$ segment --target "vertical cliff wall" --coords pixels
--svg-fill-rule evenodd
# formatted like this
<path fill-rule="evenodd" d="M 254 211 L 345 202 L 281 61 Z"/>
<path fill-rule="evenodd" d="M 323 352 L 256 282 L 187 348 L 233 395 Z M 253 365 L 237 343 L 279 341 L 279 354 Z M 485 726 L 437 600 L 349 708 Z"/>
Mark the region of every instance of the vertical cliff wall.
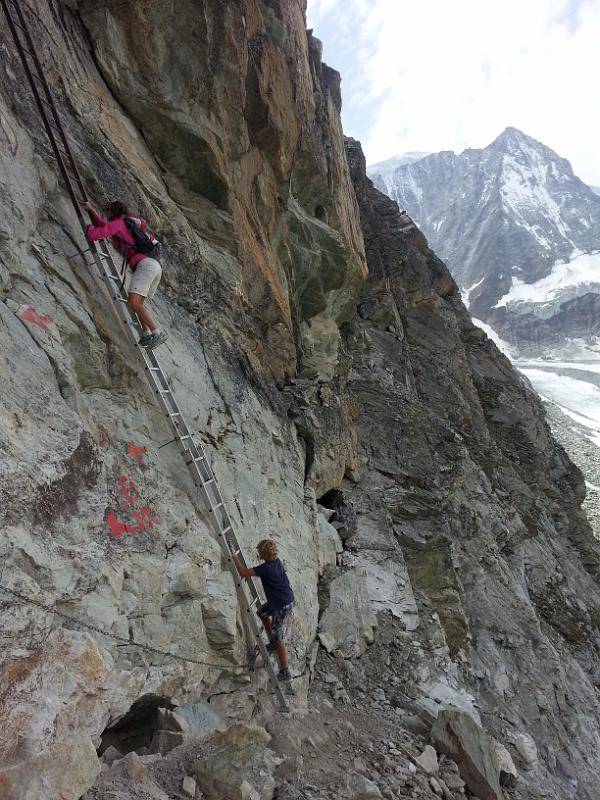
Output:
<path fill-rule="evenodd" d="M 295 673 L 302 672 L 316 630 L 318 561 L 314 506 L 305 502 L 304 474 L 320 475 L 330 489 L 340 479 L 354 455 L 349 431 L 344 454 L 327 455 L 327 431 L 319 448 L 301 437 L 288 413 L 291 400 L 277 389 L 294 374 L 333 376 L 336 366 L 340 323 L 352 315 L 356 290 L 366 273 L 362 235 L 345 157 L 339 117 L 339 77 L 320 62 L 320 44 L 306 35 L 302 3 L 179 3 L 175 12 L 172 3 L 38 3 L 28 16 L 47 75 L 91 195 L 97 204 L 118 196 L 149 219 L 165 243 L 163 290 L 155 307 L 171 338 L 161 357 L 185 413 L 212 456 L 213 467 L 249 555 L 257 538 L 270 534 L 279 541 L 299 600 L 291 646 Z M 81 621 L 80 625 L 3 595 L 3 625 L 11 647 L 5 648 L 2 761 L 6 781 L 25 797 L 78 797 L 95 777 L 100 733 L 142 696 L 177 697 L 179 702 L 232 692 L 236 714 L 248 714 L 265 677 L 258 673 L 254 695 L 248 695 L 246 659 L 231 580 L 179 456 L 97 274 L 71 255 L 85 244 L 60 181 L 7 31 L 3 26 L 0 106 L 2 146 L 1 284 L 2 292 L 2 580 L 5 586 Z M 96 629 L 191 660 L 175 660 L 121 645 Z M 348 428 L 338 408 L 339 430 Z"/>
<path fill-rule="evenodd" d="M 520 751 L 530 737 L 536 744 L 540 761 L 521 762 L 535 782 L 552 786 L 559 796 L 593 797 L 595 789 L 587 770 L 597 751 L 598 568 L 600 551 L 580 506 L 583 495 L 582 476 L 550 434 L 540 401 L 481 330 L 474 327 L 445 265 L 433 254 L 416 228 L 408 229 L 395 204 L 371 186 L 358 143 L 349 140 L 348 149 L 360 210 L 370 274 L 359 299 L 356 320 L 346 328 L 346 341 L 352 365 L 349 386 L 358 403 L 359 482 L 345 484 L 344 500 L 358 510 L 357 530 L 351 538 L 357 562 L 367 569 L 373 602 L 394 612 L 409 633 L 404 638 L 420 651 L 408 674 L 397 664 L 411 696 L 425 695 L 422 702 L 433 711 L 451 696 L 453 704 L 479 714 L 484 726 L 506 744 Z"/>
<path fill-rule="evenodd" d="M 404 693 L 427 715 L 450 703 L 466 708 L 516 754 L 522 741 L 537 743 L 537 761 L 520 763 L 525 781 L 562 795 L 580 775 L 585 794 L 597 760 L 595 678 L 598 613 L 598 551 L 580 509 L 582 479 L 549 435 L 539 404 L 487 338 L 472 326 L 448 273 L 413 227 L 398 219 L 396 207 L 369 184 L 357 145 L 349 143 L 349 169 L 340 125 L 340 76 L 321 62 L 320 43 L 305 31 L 304 3 L 293 0 L 222 2 L 39 2 L 27 12 L 52 90 L 94 202 L 120 197 L 150 220 L 164 242 L 165 277 L 154 308 L 171 337 L 159 353 L 184 412 L 206 446 L 247 554 L 264 534 L 277 539 L 298 599 L 289 643 L 298 705 L 304 705 L 317 647 L 356 662 L 366 684 L 402 680 Z M 0 291 L 2 584 L 30 601 L 3 592 L 1 786 L 7 797 L 78 799 L 98 775 L 100 737 L 141 698 L 147 705 L 207 700 L 227 721 L 245 719 L 269 707 L 262 671 L 250 677 L 232 582 L 205 516 L 101 282 L 73 253 L 84 246 L 74 211 L 60 182 L 7 31 L 1 29 L 0 46 L 6 68 L 0 75 Z M 389 616 L 402 646 L 393 650 L 374 630 Z"/>

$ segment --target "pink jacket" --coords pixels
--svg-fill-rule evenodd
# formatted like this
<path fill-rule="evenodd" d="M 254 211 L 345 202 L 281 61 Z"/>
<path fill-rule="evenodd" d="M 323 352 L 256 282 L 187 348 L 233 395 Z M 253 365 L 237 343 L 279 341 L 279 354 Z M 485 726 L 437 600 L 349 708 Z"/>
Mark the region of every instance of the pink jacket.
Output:
<path fill-rule="evenodd" d="M 120 254 L 125 257 L 130 268 L 134 269 L 140 261 L 148 256 L 140 253 L 136 253 L 133 247 L 135 240 L 128 228 L 122 217 L 109 222 L 95 212 L 92 213 L 94 224 L 89 225 L 87 229 L 87 237 L 89 241 L 97 241 L 111 236 L 113 245 Z"/>

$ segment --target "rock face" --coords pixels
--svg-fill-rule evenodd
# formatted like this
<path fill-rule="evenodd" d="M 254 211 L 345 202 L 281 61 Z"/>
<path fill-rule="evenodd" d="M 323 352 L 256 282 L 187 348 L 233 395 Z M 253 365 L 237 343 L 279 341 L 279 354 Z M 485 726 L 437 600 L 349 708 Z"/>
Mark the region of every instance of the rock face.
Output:
<path fill-rule="evenodd" d="M 339 483 L 353 456 L 353 440 L 344 405 L 336 395 L 335 426 L 316 435 L 294 423 L 293 397 L 277 390 L 292 374 L 310 380 L 336 372 L 341 323 L 353 315 L 357 289 L 366 273 L 363 239 L 339 123 L 339 75 L 321 63 L 319 42 L 306 34 L 303 3 L 182 3 L 174 16 L 171 3 L 42 3 L 29 20 L 74 151 L 95 203 L 119 196 L 149 219 L 164 241 L 165 278 L 156 312 L 171 334 L 162 361 L 189 422 L 205 444 L 244 545 L 251 554 L 257 539 L 270 534 L 278 540 L 298 599 L 293 628 L 298 670 L 316 633 L 319 558 L 314 510 L 304 497 L 305 477 L 325 492 Z M 97 275 L 71 254 L 85 246 L 73 209 L 59 180 L 6 26 L 0 37 L 7 67 L 0 78 L 2 205 L 0 243 L 1 332 L 2 552 L 4 585 L 80 621 L 79 626 L 3 594 L 5 632 L 15 646 L 4 651 L 4 676 L 15 688 L 4 700 L 1 762 L 7 786 L 28 785 L 22 798 L 79 797 L 99 770 L 95 749 L 104 728 L 115 723 L 138 697 L 150 695 L 193 701 L 216 692 L 249 714 L 252 707 L 234 693 L 249 688 L 243 636 L 231 579 L 171 438 Z M 178 661 L 134 647 L 117 646 L 110 633 L 180 657 Z M 42 706 L 33 686 L 44 686 Z"/>
<path fill-rule="evenodd" d="M 540 411 L 541 405 L 482 331 L 474 327 L 446 267 L 434 255 L 417 229 L 406 233 L 396 204 L 378 192 L 367 178 L 360 147 L 349 140 L 348 151 L 362 219 L 370 275 L 359 299 L 357 319 L 344 329 L 351 366 L 349 384 L 358 404 L 358 481 L 345 481 L 341 493 L 358 514 L 357 531 L 352 540 L 357 559 L 372 576 L 372 599 L 391 598 L 388 607 L 411 633 L 397 634 L 395 648 L 410 640 L 412 677 L 401 677 L 405 692 L 435 716 L 443 706 L 461 708 L 507 746 L 525 732 L 549 757 L 545 783 L 578 781 L 574 763 L 582 765 L 596 747 L 591 718 L 585 735 L 575 747 L 567 719 L 571 696 L 596 719 L 594 652 L 598 649 L 597 609 L 599 552 L 581 508 L 581 476 L 552 437 Z M 591 784 L 581 780 L 579 791 L 589 792 Z M 548 738 L 550 718 L 554 733 Z"/>
<path fill-rule="evenodd" d="M 297 598 L 288 645 L 302 706 L 320 636 L 331 660 L 366 681 L 378 681 L 376 701 L 383 709 L 392 690 L 421 726 L 450 704 L 463 708 L 509 749 L 530 786 L 540 786 L 553 798 L 593 799 L 599 763 L 596 701 L 600 555 L 580 507 L 584 491 L 580 475 L 548 433 L 540 405 L 506 360 L 471 322 L 448 271 L 416 228 L 368 180 L 359 146 L 341 136 L 339 76 L 320 61 L 320 43 L 305 31 L 304 4 L 298 0 L 182 3 L 114 3 L 38 3 L 29 23 L 93 200 L 120 197 L 150 220 L 164 242 L 165 277 L 153 308 L 171 336 L 159 355 L 186 417 L 205 445 L 247 555 L 266 534 L 277 540 Z M 78 222 L 52 160 L 4 26 L 0 38 L 7 67 L 0 76 L 0 204 L 0 380 L 2 610 L 0 792 L 24 800 L 75 800 L 111 796 L 113 780 L 139 783 L 122 797 L 180 793 L 186 775 L 208 796 L 270 797 L 275 781 L 265 733 L 244 724 L 254 715 L 271 712 L 263 669 L 248 673 L 246 645 L 230 574 L 171 437 L 99 278 L 72 254 L 84 246 Z M 153 787 L 132 753 L 154 747 L 175 756 L 203 726 L 210 728 L 216 752 L 200 764 L 192 747 L 178 774 Z M 101 768 L 96 749 L 110 753 L 96 787 L 90 790 Z M 240 755 L 236 775 L 229 768 L 229 749 Z"/>
<path fill-rule="evenodd" d="M 434 250 L 447 262 L 474 317 L 488 322 L 525 355 L 536 355 L 561 348 L 573 338 L 594 342 L 599 333 L 597 316 L 592 316 L 600 288 L 597 275 L 600 262 L 600 204 L 597 194 L 574 175 L 570 163 L 546 146 L 514 128 L 508 128 L 493 142 L 484 149 L 469 149 L 460 154 L 441 152 L 408 159 L 392 159 L 369 169 L 376 185 L 408 211 L 422 228 Z"/>
<path fill-rule="evenodd" d="M 357 567 L 344 572 L 331 580 L 329 587 L 329 602 L 321 618 L 319 629 L 319 642 L 329 652 L 337 651 L 345 657 L 359 656 L 363 654 L 368 644 L 372 643 L 376 618 L 369 600 L 366 579 L 366 570 L 362 567 Z"/>

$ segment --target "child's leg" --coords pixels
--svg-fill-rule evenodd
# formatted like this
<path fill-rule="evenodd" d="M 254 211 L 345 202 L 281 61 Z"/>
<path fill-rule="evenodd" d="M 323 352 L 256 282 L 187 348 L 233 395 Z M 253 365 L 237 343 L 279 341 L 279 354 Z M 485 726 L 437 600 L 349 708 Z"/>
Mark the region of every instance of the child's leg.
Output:
<path fill-rule="evenodd" d="M 275 646 L 281 672 L 287 672 L 288 666 L 288 662 L 287 651 L 283 640 L 287 629 L 291 612 L 291 606 L 274 612 L 272 620 L 272 628 L 271 639 Z"/>
<path fill-rule="evenodd" d="M 272 611 L 266 603 L 258 609 L 257 613 L 267 633 L 270 642 L 272 642 Z"/>
<path fill-rule="evenodd" d="M 272 618 L 269 616 L 261 616 L 261 620 L 266 631 L 268 636 L 269 640 L 272 641 Z"/>
<path fill-rule="evenodd" d="M 277 656 L 280 668 L 282 671 L 288 669 L 288 662 L 287 653 L 285 645 L 283 641 L 278 641 L 276 644 L 277 651 Z"/>

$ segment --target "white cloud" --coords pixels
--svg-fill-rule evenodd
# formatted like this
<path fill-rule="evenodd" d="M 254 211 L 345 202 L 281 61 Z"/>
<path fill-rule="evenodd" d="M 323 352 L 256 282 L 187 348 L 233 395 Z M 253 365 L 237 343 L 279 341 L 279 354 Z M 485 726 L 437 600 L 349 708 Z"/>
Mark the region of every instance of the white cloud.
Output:
<path fill-rule="evenodd" d="M 590 183 L 600 184 L 600 148 L 597 143 L 600 124 L 600 0 L 460 0 L 308 0 L 308 23 L 323 40 L 326 61 L 342 72 L 345 131 L 361 139 L 370 164 L 407 150 L 427 151 L 481 147 L 492 141 L 509 124 L 540 140 L 571 161 L 577 174 Z"/>

